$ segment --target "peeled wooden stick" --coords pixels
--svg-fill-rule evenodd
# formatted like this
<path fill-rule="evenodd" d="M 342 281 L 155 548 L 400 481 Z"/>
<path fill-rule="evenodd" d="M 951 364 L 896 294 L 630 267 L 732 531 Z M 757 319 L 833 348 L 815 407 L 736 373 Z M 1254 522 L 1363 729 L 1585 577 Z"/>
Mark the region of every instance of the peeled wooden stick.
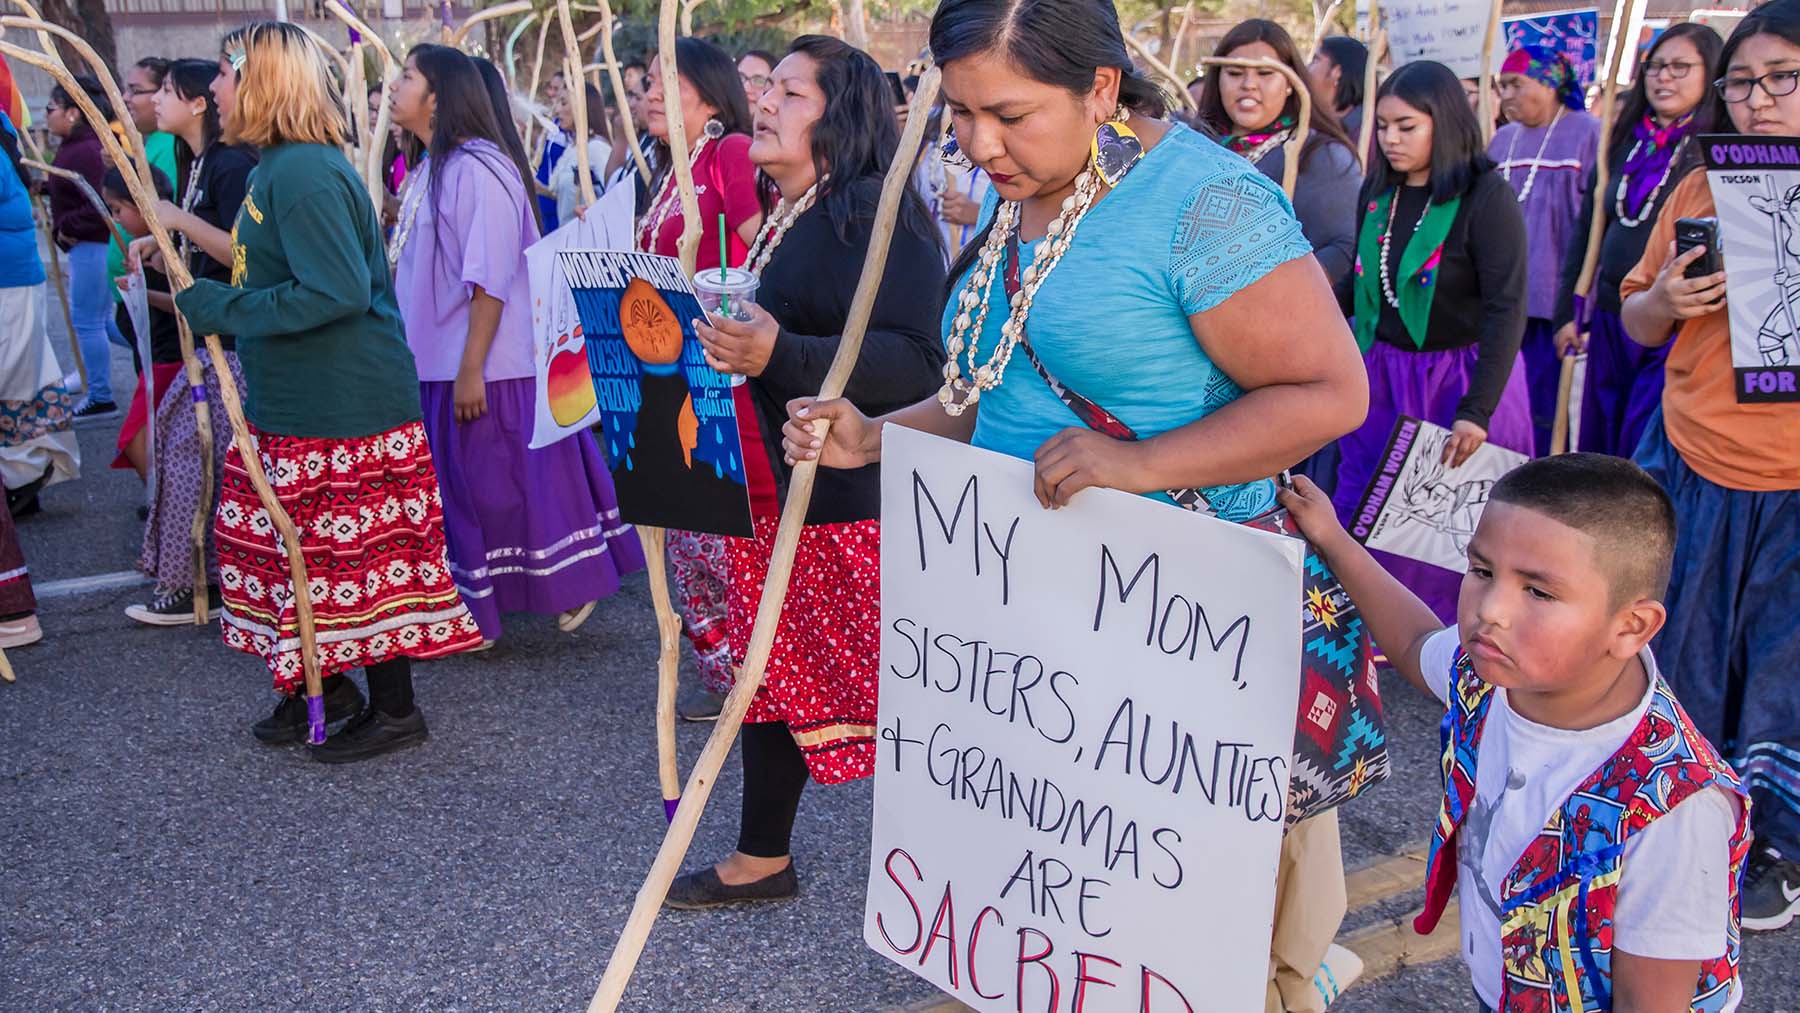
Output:
<path fill-rule="evenodd" d="M 617 1008 L 670 886 L 685 857 L 707 799 L 762 681 L 774 641 L 818 467 L 816 461 L 801 461 L 794 467 L 745 660 L 703 751 L 691 773 L 679 807 L 590 1004 L 588 1013 L 611 1013 Z M 918 152 L 939 87 L 940 71 L 933 66 L 920 78 L 900 144 L 885 179 L 864 264 L 837 350 L 819 393 L 821 399 L 840 397 L 855 365 L 881 282 L 903 192 L 910 180 L 914 152 Z M 815 437 L 826 438 L 824 421 L 815 423 Z"/>
<path fill-rule="evenodd" d="M 211 411 L 204 399 L 204 378 L 192 338 L 183 325 L 179 339 L 185 374 L 191 389 L 202 394 L 194 403 L 202 485 L 190 529 L 194 624 L 203 625 L 208 619 L 207 571 L 205 565 L 205 532 L 210 519 L 210 487 L 213 464 Z M 158 200 L 143 137 L 129 116 L 120 122 L 131 150 L 127 151 L 109 130 L 97 130 L 147 224 L 155 235 L 161 224 L 155 208 Z M 0 17 L 0 29 L 46 26 L 38 30 L 40 38 L 50 35 L 65 38 L 90 67 L 115 109 L 127 108 L 110 71 L 86 42 L 64 28 L 25 18 Z M 57 80 L 80 106 L 90 123 L 104 123 L 104 118 L 82 90 L 61 79 L 69 73 L 58 57 L 51 55 L 61 76 Z M 82 181 L 90 201 L 99 197 Z M 106 220 L 112 220 L 101 201 L 101 213 Z"/>
<path fill-rule="evenodd" d="M 1325 36 L 1325 31 L 1342 5 L 1342 0 L 1332 0 L 1321 15 L 1315 20 L 1312 41 L 1312 55 L 1316 56 L 1319 51 L 1321 41 Z"/>
<path fill-rule="evenodd" d="M 207 335 L 206 344 L 220 383 L 222 397 L 244 468 L 286 550 L 294 592 L 309 719 L 309 742 L 324 742 L 323 698 L 311 595 L 297 530 L 271 488 L 242 412 L 241 400 L 217 335 Z M 148 158 L 136 164 L 139 171 L 121 173 L 163 256 L 173 293 L 192 285 L 192 278 L 156 211 L 156 197 L 148 176 Z M 0 40 L 0 55 L 34 66 L 51 75 L 95 123 L 105 120 L 56 54 L 38 53 Z M 68 39 L 80 51 L 116 106 L 125 106 L 109 71 L 86 43 L 60 27 L 29 19 L 0 18 L 0 30 L 17 27 L 50 32 Z M 116 166 L 133 165 L 133 160 L 109 129 L 95 132 Z M 127 116 L 123 128 L 142 157 L 142 138 Z M 205 426 L 209 417 L 204 402 L 195 402 L 197 422 Z M 188 376 L 191 388 L 203 382 L 196 374 L 197 364 L 190 360 Z M 201 447 L 211 445 L 210 428 L 201 428 Z"/>
<path fill-rule="evenodd" d="M 1206 57 L 1200 61 L 1203 66 L 1226 66 L 1275 71 L 1285 77 L 1297 96 L 1300 104 L 1292 138 L 1284 145 L 1284 161 L 1282 187 L 1289 199 L 1293 198 L 1301 152 L 1309 134 L 1312 103 L 1311 91 L 1306 81 L 1283 62 L 1267 58 L 1247 59 L 1223 57 Z"/>
<path fill-rule="evenodd" d="M 1197 104 L 1180 78 L 1169 66 L 1160 60 L 1142 43 L 1129 33 L 1123 33 L 1123 39 L 1136 55 L 1168 82 L 1175 97 L 1182 107 L 1189 112 L 1198 112 Z"/>
<path fill-rule="evenodd" d="M 108 223 L 111 231 L 122 247 L 129 246 L 131 240 L 112 217 L 111 212 L 101 197 L 81 174 L 30 158 L 22 158 L 21 163 L 26 166 L 65 179 L 77 186 L 82 192 L 84 197 Z"/>
<path fill-rule="evenodd" d="M 1363 115 L 1359 128 L 1356 156 L 1366 167 L 1376 118 L 1377 73 L 1379 61 L 1386 53 L 1388 36 L 1385 29 L 1376 28 L 1373 33 L 1368 48 L 1364 80 L 1364 102 Z"/>
<path fill-rule="evenodd" d="M 676 24 L 679 0 L 662 0 L 659 22 L 659 61 L 672 167 L 679 192 L 683 223 L 677 249 L 685 274 L 690 277 L 695 273 L 697 248 L 703 233 L 693 179 L 689 140 L 679 99 L 680 87 L 676 48 Z"/>
<path fill-rule="evenodd" d="M 65 322 L 71 352 L 84 393 L 88 390 L 88 374 L 77 331 L 74 326 L 60 252 L 55 239 L 53 220 L 47 205 L 47 198 L 40 194 L 33 196 L 34 219 L 45 237 L 50 254 L 45 272 L 50 276 Z M 27 160 L 26 164 L 48 166 L 45 162 Z M 30 138 L 29 131 L 20 130 L 20 137 Z"/>
<path fill-rule="evenodd" d="M 1493 50 L 1498 39 L 1502 17 L 1502 0 L 1491 0 L 1490 16 L 1485 30 L 1478 83 L 1478 116 L 1482 139 L 1484 144 L 1491 140 L 1495 131 L 1493 101 Z"/>
<path fill-rule="evenodd" d="M 503 68 L 509 87 L 516 87 L 517 76 L 516 53 L 516 45 L 519 38 L 531 25 L 539 19 L 538 11 L 532 10 L 517 22 L 507 38 L 503 51 Z"/>
<path fill-rule="evenodd" d="M 383 99 L 374 124 L 362 174 L 378 215 L 385 205 L 385 187 L 382 178 L 381 154 L 385 146 L 378 141 L 388 133 L 390 118 L 390 106 L 387 100 L 394 82 L 399 76 L 400 66 L 383 40 L 338 0 L 324 0 L 325 9 L 344 23 L 351 34 L 352 41 L 365 41 L 374 46 L 383 64 Z"/>
<path fill-rule="evenodd" d="M 5 653 L 4 649 L 0 649 L 0 680 L 10 684 L 16 681 L 14 673 Z"/>
<path fill-rule="evenodd" d="M 1625 4 L 1615 15 L 1612 25 L 1611 56 L 1602 91 L 1602 119 L 1597 141 L 1592 215 L 1589 222 L 1586 250 L 1574 292 L 1581 301 L 1574 320 L 1578 338 L 1589 330 L 1593 303 L 1592 290 L 1596 279 L 1597 265 L 1606 229 L 1606 210 L 1609 205 L 1605 197 L 1610 185 L 1610 137 L 1615 119 L 1619 70 L 1625 47 L 1623 34 L 1641 0 Z M 1563 355 L 1550 449 L 1550 454 L 1562 454 L 1570 449 L 1567 441 L 1575 355 Z"/>
<path fill-rule="evenodd" d="M 613 30 L 613 16 L 608 0 L 599 0 L 602 53 L 605 58 L 605 66 L 612 88 L 614 102 L 630 152 L 646 185 L 653 183 L 653 175 L 640 145 L 635 125 L 631 115 L 621 69 L 615 52 Z"/>
<path fill-rule="evenodd" d="M 451 33 L 448 44 L 455 47 L 460 47 L 470 31 L 478 24 L 508 16 L 533 12 L 532 0 L 512 0 L 512 2 L 504 3 L 475 12 Z"/>
<path fill-rule="evenodd" d="M 580 70 L 579 47 L 567 0 L 557 0 L 557 16 L 565 47 L 563 63 L 566 89 L 574 89 L 567 99 L 571 111 L 575 129 L 574 143 L 576 148 L 577 164 L 584 204 L 592 204 L 595 199 L 591 181 L 591 167 L 587 143 L 591 127 L 587 119 L 587 107 Z"/>

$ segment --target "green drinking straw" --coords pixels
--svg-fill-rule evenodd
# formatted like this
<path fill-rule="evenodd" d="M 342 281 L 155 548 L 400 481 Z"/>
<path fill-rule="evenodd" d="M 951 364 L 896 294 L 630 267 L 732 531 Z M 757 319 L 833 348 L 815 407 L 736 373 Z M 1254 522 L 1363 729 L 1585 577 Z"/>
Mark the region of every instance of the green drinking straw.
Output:
<path fill-rule="evenodd" d="M 727 266 L 727 253 L 726 216 L 722 211 L 718 216 L 718 222 L 721 298 L 721 315 L 730 316 L 729 294 L 726 287 L 728 281 Z"/>

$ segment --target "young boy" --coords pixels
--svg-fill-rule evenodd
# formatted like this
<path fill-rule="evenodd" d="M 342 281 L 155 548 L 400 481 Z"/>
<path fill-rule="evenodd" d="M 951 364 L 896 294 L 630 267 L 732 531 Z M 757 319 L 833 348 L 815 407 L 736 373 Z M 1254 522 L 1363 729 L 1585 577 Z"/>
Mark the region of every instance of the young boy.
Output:
<path fill-rule="evenodd" d="M 1746 803 L 1739 781 L 1669 693 L 1647 645 L 1666 620 L 1661 598 L 1669 578 L 1675 522 L 1669 499 L 1651 477 L 1627 460 L 1594 454 L 1570 454 L 1530 461 L 1496 483 L 1469 547 L 1456 628 L 1443 628 L 1424 604 L 1384 570 L 1337 522 L 1328 496 L 1302 477 L 1280 499 L 1353 597 L 1377 644 L 1403 677 L 1448 705 L 1443 727 L 1445 794 L 1433 840 L 1420 933 L 1433 929 L 1454 885 L 1459 895 L 1463 955 L 1483 1011 L 1731 1011 L 1740 1003 L 1738 885 L 1749 842 Z"/>

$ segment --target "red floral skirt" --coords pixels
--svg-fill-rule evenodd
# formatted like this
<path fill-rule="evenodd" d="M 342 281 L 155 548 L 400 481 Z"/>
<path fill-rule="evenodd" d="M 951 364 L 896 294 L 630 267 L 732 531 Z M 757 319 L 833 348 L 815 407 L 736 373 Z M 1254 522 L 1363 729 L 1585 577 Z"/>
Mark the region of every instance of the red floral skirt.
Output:
<path fill-rule="evenodd" d="M 253 431 L 265 474 L 300 535 L 314 611 L 321 671 L 330 674 L 399 657 L 434 658 L 476 647 L 483 639 L 456 591 L 446 556 L 439 490 L 424 429 L 415 421 L 374 436 L 346 439 L 292 437 Z M 223 639 L 228 646 L 262 657 L 271 669 L 277 691 L 298 692 L 303 675 L 297 616 L 287 557 L 269 515 L 264 510 L 234 444 L 227 456 L 215 529 L 224 612 Z"/>
<path fill-rule="evenodd" d="M 826 785 L 870 776 L 874 769 L 880 636 L 879 520 L 805 526 L 764 679 L 747 715 L 747 722 L 786 722 L 815 780 Z M 778 524 L 774 516 L 755 519 L 755 539 L 727 539 L 731 571 L 728 629 L 734 660 L 742 665 L 759 605 Z"/>

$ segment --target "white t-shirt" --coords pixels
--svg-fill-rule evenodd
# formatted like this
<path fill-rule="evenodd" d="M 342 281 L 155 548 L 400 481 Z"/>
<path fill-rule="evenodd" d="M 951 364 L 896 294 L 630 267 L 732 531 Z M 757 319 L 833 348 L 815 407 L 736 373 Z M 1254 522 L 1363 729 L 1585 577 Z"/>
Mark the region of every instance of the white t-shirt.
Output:
<path fill-rule="evenodd" d="M 572 221 L 580 201 L 579 176 L 579 153 L 573 145 L 568 145 L 561 154 L 552 169 L 546 186 L 555 194 L 559 223 Z M 610 159 L 612 148 L 606 140 L 590 136 L 587 144 L 590 174 L 597 182 L 603 180 L 607 163 Z M 597 185 L 596 190 L 604 189 Z"/>
<path fill-rule="evenodd" d="M 1501 886 L 1529 844 L 1573 791 L 1620 748 L 1651 707 L 1651 689 L 1628 715 L 1580 732 L 1537 724 L 1510 710 L 1505 689 L 1495 688 L 1477 754 L 1476 795 L 1460 828 L 1458 844 L 1458 880 L 1463 956 L 1478 996 L 1491 1007 L 1499 1006 L 1502 978 L 1499 895 Z M 1736 795 L 1722 788 L 1693 794 L 1626 843 L 1614 914 L 1614 948 L 1643 958 L 1708 961 L 1725 953 L 1729 919 L 1729 850 L 1740 804 Z M 1420 668 L 1433 694 L 1446 703 L 1460 634 L 1454 626 L 1430 637 L 1421 649 Z M 1654 688 L 1658 668 L 1647 647 L 1639 655 Z M 1725 1009 L 1736 1009 L 1742 987 Z"/>

